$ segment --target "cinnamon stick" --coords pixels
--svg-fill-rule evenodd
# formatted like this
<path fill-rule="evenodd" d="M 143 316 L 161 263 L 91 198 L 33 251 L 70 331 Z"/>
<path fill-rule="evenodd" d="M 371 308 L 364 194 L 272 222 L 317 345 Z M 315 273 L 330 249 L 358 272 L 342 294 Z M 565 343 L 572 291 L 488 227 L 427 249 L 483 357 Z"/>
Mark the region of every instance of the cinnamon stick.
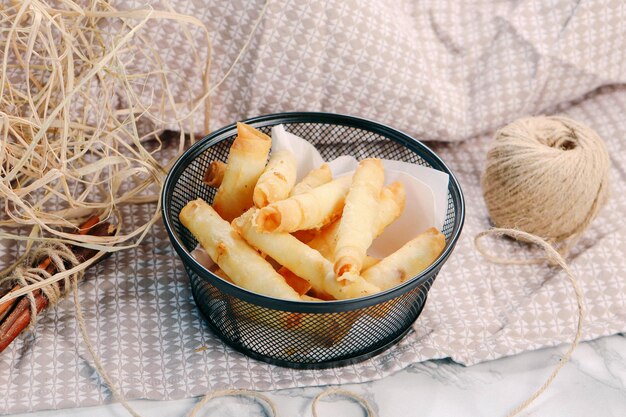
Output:
<path fill-rule="evenodd" d="M 80 235 L 84 235 L 90 233 L 91 228 L 98 224 L 99 220 L 99 216 L 92 216 L 79 226 L 78 233 Z M 0 324 L 4 318 L 16 303 L 17 303 L 18 299 L 14 299 L 0 305 Z M 51 262 L 51 258 L 45 258 L 38 266 L 38 268 L 45 269 L 49 268 Z M 4 297 L 7 293 L 13 292 L 21 288 L 19 284 L 17 284 L 11 289 L 7 292 L 0 291 L 0 298 Z M 52 273 L 50 270 L 47 272 Z M 95 230 L 92 234 L 95 234 Z"/>
<path fill-rule="evenodd" d="M 0 353 L 26 328 L 30 322 L 31 316 L 30 302 L 27 297 L 22 297 L 8 316 L 3 321 L 0 317 Z M 79 233 L 97 236 L 109 236 L 113 235 L 115 231 L 115 227 L 108 223 L 97 224 L 98 219 L 91 218 L 80 227 Z M 97 254 L 97 250 L 82 247 L 72 246 L 71 249 L 79 262 L 84 262 Z M 33 292 L 35 300 L 35 307 L 38 314 L 48 305 L 49 301 L 40 289 Z M 57 272 L 54 265 L 48 257 L 39 266 L 45 268 L 49 273 L 53 274 Z M 63 292 L 64 283 L 62 280 L 59 284 Z"/>
<path fill-rule="evenodd" d="M 0 298 L 9 293 L 11 289 L 8 285 L 4 284 L 0 284 Z"/>
<path fill-rule="evenodd" d="M 19 300 L 20 299 L 13 299 L 0 305 L 0 323 L 3 323 L 4 318 L 8 315 Z M 46 269 L 48 273 L 53 273 L 53 265 L 51 268 L 51 258 L 46 258 L 39 264 L 38 268 L 42 269 Z M 10 293 L 19 290 L 21 287 L 18 283 L 7 293 Z"/>
<path fill-rule="evenodd" d="M 16 300 L 12 300 L 1 304 L 0 305 L 0 323 L 2 323 L 3 319 L 7 316 L 10 311 L 15 304 Z M 0 298 L 1 298 L 10 293 L 15 291 L 21 287 L 18 285 L 13 288 L 5 292 L 0 293 Z"/>
<path fill-rule="evenodd" d="M 30 302 L 27 297 L 22 297 L 14 310 L 0 326 L 0 353 L 27 327 L 30 322 Z M 35 297 L 35 302 L 37 314 L 47 305 L 47 298 L 42 295 L 40 290 L 34 291 Z"/>

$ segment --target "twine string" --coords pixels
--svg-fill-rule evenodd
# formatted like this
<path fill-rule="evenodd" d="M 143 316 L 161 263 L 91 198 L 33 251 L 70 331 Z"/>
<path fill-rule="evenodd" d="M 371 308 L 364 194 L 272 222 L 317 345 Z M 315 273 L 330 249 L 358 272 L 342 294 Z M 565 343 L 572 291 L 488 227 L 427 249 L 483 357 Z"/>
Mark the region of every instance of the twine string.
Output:
<path fill-rule="evenodd" d="M 44 268 L 29 266 L 38 264 L 44 259 L 50 259 L 51 264 L 54 266 L 57 272 L 62 273 L 68 271 L 68 267 L 73 268 L 80 264 L 80 262 L 71 250 L 64 244 L 54 241 L 50 241 L 37 247 L 26 259 L 24 264 L 18 265 L 10 275 L 0 280 L 0 284 L 6 281 L 16 284 L 23 288 L 33 285 L 38 285 L 49 280 L 54 276 Z M 62 280 L 52 282 L 39 288 L 47 299 L 50 305 L 54 305 L 68 292 L 72 282 L 78 282 L 84 275 L 84 270 L 78 270 L 64 276 Z M 35 297 L 33 291 L 29 291 L 25 295 L 29 301 L 30 315 L 29 329 L 35 325 L 37 318 L 37 311 Z"/>
<path fill-rule="evenodd" d="M 564 116 L 544 116 L 516 120 L 496 132 L 486 158 L 485 169 L 481 177 L 481 187 L 490 218 L 497 227 L 520 230 L 543 237 L 551 242 L 570 242 L 563 244 L 563 253 L 584 232 L 606 202 L 609 194 L 609 180 L 610 160 L 605 144 L 597 133 L 587 126 Z"/>
<path fill-rule="evenodd" d="M 376 414 L 372 408 L 367 400 L 363 397 L 353 392 L 344 389 L 338 388 L 330 388 L 323 391 L 316 396 L 312 402 L 311 406 L 313 417 L 319 417 L 317 411 L 317 405 L 320 400 L 325 397 L 330 396 L 339 396 L 355 400 L 363 409 L 366 413 L 366 417 L 376 417 Z"/>
<path fill-rule="evenodd" d="M 200 410 L 211 400 L 218 397 L 235 396 L 239 396 L 248 397 L 256 400 L 260 400 L 267 404 L 271 412 L 271 416 L 274 417 L 278 416 L 275 404 L 270 398 L 258 392 L 244 389 L 227 389 L 223 390 L 215 391 L 204 396 L 195 406 L 188 415 L 188 417 L 195 417 Z"/>
<path fill-rule="evenodd" d="M 531 395 L 510 412 L 507 417 L 515 416 L 525 409 L 535 400 L 547 390 L 565 364 L 570 360 L 573 353 L 581 339 L 584 319 L 585 315 L 583 293 L 577 280 L 561 253 L 545 240 L 535 235 L 520 230 L 507 228 L 493 228 L 482 232 L 475 236 L 474 243 L 478 251 L 487 259 L 495 263 L 502 264 L 516 265 L 538 263 L 547 260 L 550 264 L 557 265 L 565 271 L 569 281 L 576 295 L 578 317 L 575 335 L 567 351 L 563 355 L 551 373 L 543 384 Z M 545 254 L 545 258 L 523 259 L 515 259 L 505 258 L 493 255 L 487 252 L 480 242 L 485 236 L 492 236 L 496 237 L 507 236 L 519 240 L 528 242 L 536 245 L 542 249 Z"/>

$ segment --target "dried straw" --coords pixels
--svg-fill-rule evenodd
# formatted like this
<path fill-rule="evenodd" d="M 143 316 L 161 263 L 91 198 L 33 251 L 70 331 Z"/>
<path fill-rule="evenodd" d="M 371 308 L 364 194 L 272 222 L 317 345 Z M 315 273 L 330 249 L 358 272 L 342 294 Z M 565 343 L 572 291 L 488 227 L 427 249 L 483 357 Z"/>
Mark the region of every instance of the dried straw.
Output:
<path fill-rule="evenodd" d="M 27 254 L 33 243 L 52 240 L 109 252 L 138 246 L 160 215 L 159 195 L 162 183 L 171 163 L 195 138 L 194 134 L 209 132 L 209 97 L 235 66 L 249 43 L 256 25 L 236 59 L 218 82 L 210 86 L 211 38 L 205 24 L 194 17 L 167 10 L 141 9 L 119 10 L 104 0 L 93 0 L 80 5 L 70 0 L 13 0 L 7 5 L 0 5 L 0 199 L 0 239 L 26 242 L 24 256 L 0 272 L 0 277 L 11 271 Z M 184 52 L 192 56 L 204 89 L 193 96 L 184 75 L 167 67 L 162 50 L 146 30 L 164 20 L 175 22 L 188 43 Z M 103 221 L 117 221 L 119 231 L 115 237 L 99 237 L 71 233 L 85 218 L 97 213 Z M 150 217 L 140 225 L 137 221 L 145 215 L 133 216 L 136 206 L 147 204 L 151 213 Z M 166 147 L 162 133 L 165 127 L 180 133 L 166 140 L 179 142 Z M 1 303 L 34 289 L 30 286 L 1 298 Z M 134 217 L 125 227 L 121 211 Z M 184 97 L 174 93 L 174 84 L 187 93 Z M 82 264 L 72 269 L 84 269 L 88 264 Z M 63 276 L 54 276 L 50 281 L 58 281 Z"/>

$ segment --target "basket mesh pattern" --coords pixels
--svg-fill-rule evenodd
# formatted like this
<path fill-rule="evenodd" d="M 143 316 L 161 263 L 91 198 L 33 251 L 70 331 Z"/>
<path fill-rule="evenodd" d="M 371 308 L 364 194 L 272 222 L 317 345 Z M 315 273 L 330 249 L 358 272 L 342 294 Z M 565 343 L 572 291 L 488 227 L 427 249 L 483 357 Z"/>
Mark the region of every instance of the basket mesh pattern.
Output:
<path fill-rule="evenodd" d="M 249 293 L 244 297 L 231 291 L 233 287 L 194 262 L 184 262 L 196 302 L 209 324 L 220 338 L 233 347 L 255 358 L 280 365 L 306 368 L 336 366 L 367 358 L 391 345 L 406 333 L 423 308 L 429 290 L 441 265 L 426 276 L 417 277 L 399 293 L 392 296 L 345 302 L 329 302 L 312 312 L 301 303 L 275 300 L 276 307 L 265 297 Z M 342 155 L 351 155 L 357 158 L 376 157 L 397 160 L 430 166 L 426 159 L 415 149 L 364 128 L 324 123 L 282 123 L 286 129 L 314 144 L 326 161 Z M 188 201 L 200 197 L 211 203 L 216 190 L 203 184 L 202 177 L 210 162 L 214 160 L 226 161 L 229 148 L 235 136 L 234 127 L 230 136 L 205 148 L 180 164 L 184 166 L 172 183 L 172 189 L 165 192 L 165 212 L 172 226 L 172 232 L 189 253 L 197 245 L 196 239 L 178 220 L 179 212 Z M 449 192 L 448 209 L 443 231 L 449 246 L 459 221 L 457 210 L 458 200 Z M 263 126 L 260 130 L 268 134 L 272 126 Z M 449 190 L 457 186 L 452 180 Z M 430 152 L 426 149 L 419 152 Z"/>

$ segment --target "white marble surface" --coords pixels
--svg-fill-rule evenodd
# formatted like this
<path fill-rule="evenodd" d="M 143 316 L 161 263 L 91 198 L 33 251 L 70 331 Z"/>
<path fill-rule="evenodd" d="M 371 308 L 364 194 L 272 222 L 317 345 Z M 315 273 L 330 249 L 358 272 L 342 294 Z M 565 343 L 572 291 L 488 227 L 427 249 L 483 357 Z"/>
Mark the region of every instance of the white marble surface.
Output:
<path fill-rule="evenodd" d="M 467 367 L 445 360 L 418 363 L 384 379 L 361 384 L 348 384 L 340 387 L 364 396 L 379 417 L 413 416 L 428 417 L 451 416 L 504 416 L 542 385 L 565 350 L 566 346 L 535 351 Z M 520 415 L 583 417 L 626 417 L 626 338 L 624 333 L 583 343 L 575 351 L 572 359 L 562 370 L 549 389 Z M 283 417 L 312 416 L 311 405 L 313 398 L 327 386 L 264 392 L 276 405 L 277 415 Z M 211 400 L 198 415 L 228 417 L 273 415 L 258 403 L 245 398 L 229 397 Z M 132 401 L 132 405 L 143 416 L 160 417 L 186 416 L 198 399 L 188 399 L 179 401 Z M 24 417 L 58 417 L 62 416 L 119 417 L 129 415 L 119 404 L 105 406 L 14 415 Z M 327 396 L 318 407 L 318 416 L 362 417 L 366 413 L 355 402 Z"/>

